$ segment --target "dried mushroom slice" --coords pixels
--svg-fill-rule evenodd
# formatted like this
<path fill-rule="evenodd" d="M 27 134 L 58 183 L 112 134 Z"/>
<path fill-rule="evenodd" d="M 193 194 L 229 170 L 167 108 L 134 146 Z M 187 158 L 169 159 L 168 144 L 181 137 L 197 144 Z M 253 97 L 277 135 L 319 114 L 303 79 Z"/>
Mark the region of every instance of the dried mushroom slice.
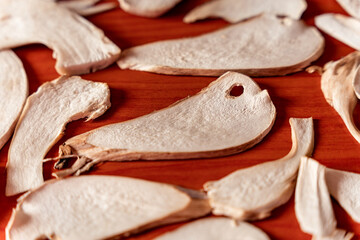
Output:
<path fill-rule="evenodd" d="M 20 60 L 15 53 L 10 50 L 4 50 L 0 52 L 0 112 L 0 149 L 4 146 L 12 134 L 26 99 L 28 95 L 28 82 L 26 74 L 23 66 Z"/>
<path fill-rule="evenodd" d="M 295 186 L 295 182 L 301 157 L 306 155 L 308 156 L 312 153 L 313 147 L 313 122 L 311 118 L 305 119 L 290 118 L 290 123 L 292 131 L 292 137 L 293 145 L 291 150 L 286 156 L 281 159 L 260 164 L 244 169 L 238 170 L 219 180 L 205 183 L 204 188 L 207 192 L 214 214 L 228 216 L 238 220 L 256 220 L 268 217 L 273 209 L 287 202 L 293 193 Z"/>
<path fill-rule="evenodd" d="M 44 84 L 33 94 L 27 100 L 24 109 L 16 126 L 15 132 L 10 146 L 7 165 L 7 174 L 6 195 L 14 195 L 28 190 L 32 188 L 37 187 L 43 183 L 42 166 L 43 159 L 48 151 L 57 141 L 62 136 L 66 123 L 82 118 L 87 117 L 89 121 L 101 115 L 110 107 L 110 93 L 107 84 L 103 83 L 97 83 L 84 80 L 79 77 L 63 77 Z"/>
<path fill-rule="evenodd" d="M 82 176 L 69 178 L 58 181 L 49 181 L 37 189 L 25 194 L 20 200 L 6 228 L 6 237 L 11 240 L 30 239 L 59 239 L 63 240 L 76 239 L 117 239 L 161 225 L 182 221 L 203 216 L 210 212 L 210 208 L 204 194 L 196 191 L 179 188 L 171 185 L 124 177 L 106 176 Z"/>
<path fill-rule="evenodd" d="M 188 13 L 184 18 L 184 22 L 189 23 L 208 18 L 222 18 L 227 21 L 231 23 L 235 23 L 261 14 L 266 13 L 272 14 L 280 16 L 286 16 L 290 17 L 294 19 L 300 19 L 301 15 L 307 9 L 307 4 L 305 0 L 212 0 L 205 3 L 195 8 Z"/>
<path fill-rule="evenodd" d="M 123 10 L 129 13 L 143 17 L 154 18 L 158 17 L 162 15 L 171 9 L 182 0 L 150 0 L 152 1 L 146 0 L 119 0 L 120 6 Z"/>
<path fill-rule="evenodd" d="M 53 1 L 39 0 L 19 0 L 17 1 L 0 1 L 0 49 L 17 47 L 29 44 L 40 43 L 45 45 L 54 51 L 53 55 L 57 60 L 55 68 L 59 74 L 66 75 L 82 74 L 105 68 L 117 60 L 120 54 L 120 49 L 105 36 L 103 32 L 88 21 L 75 13 L 57 4 Z"/>
<path fill-rule="evenodd" d="M 75 173 L 79 174 L 88 170 L 93 165 L 103 161 L 157 160 L 170 159 L 205 158 L 223 156 L 240 152 L 246 150 L 262 140 L 272 127 L 276 116 L 276 110 L 266 90 L 261 90 L 256 83 L 246 76 L 238 73 L 229 72 L 212 83 L 197 94 L 180 101 L 166 108 L 132 120 L 105 126 L 74 137 L 66 141 L 61 149 L 65 156 L 72 153 L 81 157 L 71 168 L 55 173 L 59 177 Z"/>

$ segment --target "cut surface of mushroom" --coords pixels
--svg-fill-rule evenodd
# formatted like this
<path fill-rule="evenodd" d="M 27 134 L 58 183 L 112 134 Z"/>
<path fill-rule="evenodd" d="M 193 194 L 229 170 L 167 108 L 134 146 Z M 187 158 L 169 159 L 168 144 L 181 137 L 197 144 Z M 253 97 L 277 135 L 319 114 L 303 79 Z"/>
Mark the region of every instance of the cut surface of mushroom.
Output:
<path fill-rule="evenodd" d="M 66 154 L 74 154 L 80 156 L 79 160 L 69 169 L 64 172 L 56 172 L 57 176 L 61 176 L 86 171 L 93 165 L 103 161 L 155 160 L 170 159 L 205 158 L 229 155 L 246 150 L 260 141 L 265 137 L 272 127 L 276 116 L 276 110 L 266 90 L 261 90 L 256 83 L 246 76 L 238 73 L 228 72 L 195 95 L 180 101 L 166 108 L 132 120 L 105 126 L 74 137 L 66 141 L 62 148 Z M 232 90 L 239 87 L 243 92 L 238 96 Z"/>
<path fill-rule="evenodd" d="M 42 166 L 43 159 L 48 151 L 57 141 L 61 137 L 67 123 L 82 118 L 86 117 L 90 120 L 102 115 L 110 105 L 110 93 L 107 84 L 103 83 L 97 83 L 84 80 L 79 77 L 65 77 L 65 76 L 44 84 L 33 94 L 27 100 L 24 109 L 16 126 L 15 132 L 9 150 L 7 169 L 7 174 L 6 195 L 14 195 L 38 186 L 43 183 Z"/>
<path fill-rule="evenodd" d="M 307 26 L 302 22 L 288 18 L 278 18 L 274 16 L 265 14 L 244 22 L 239 23 L 216 31 L 195 37 L 155 42 L 131 48 L 124 51 L 118 62 L 119 68 L 137 70 L 174 75 L 195 75 L 218 76 L 227 71 L 236 71 L 251 76 L 264 76 L 283 75 L 301 70 L 319 57 L 323 53 L 324 40 L 320 33 L 315 28 Z"/>
<path fill-rule="evenodd" d="M 28 95 L 28 82 L 26 74 L 23 66 L 20 60 L 13 51 L 9 50 L 0 51 L 0 111 L 0 149 L 4 146 L 12 134 L 26 99 Z"/>
<path fill-rule="evenodd" d="M 298 118 L 291 118 L 290 123 L 292 131 L 292 138 L 293 146 L 289 153 L 284 157 L 278 160 L 268 162 L 244 169 L 238 170 L 219 180 L 205 183 L 204 188 L 207 192 L 214 214 L 219 215 L 225 215 L 238 220 L 256 220 L 268 217 L 273 209 L 287 202 L 293 193 L 295 186 L 295 182 L 301 157 L 305 155 L 309 156 L 312 152 L 313 148 L 313 122 L 311 118 L 304 119 Z"/>
<path fill-rule="evenodd" d="M 272 14 L 280 16 L 286 16 L 290 17 L 294 19 L 300 19 L 302 13 L 306 10 L 307 6 L 306 1 L 302 0 L 211 0 L 213 1 L 206 2 L 190 11 L 184 18 L 184 22 L 189 23 L 208 18 L 222 18 L 227 21 L 231 23 L 235 23 L 261 14 L 266 13 Z"/>
<path fill-rule="evenodd" d="M 333 107 L 340 116 L 344 122 L 347 128 L 353 137 L 360 143 L 360 132 L 357 128 L 354 122 L 353 117 L 353 112 L 357 103 L 357 98 L 355 94 L 354 85 L 358 84 L 358 80 L 360 60 L 360 52 L 354 52 L 337 61 L 327 63 L 324 68 L 325 70 L 321 78 L 321 89 L 327 102 Z"/>
<path fill-rule="evenodd" d="M 16 207 L 6 228 L 6 236 L 7 240 L 30 239 L 59 239 L 65 240 L 74 239 L 108 239 L 118 237 L 125 237 L 138 232 L 161 225 L 177 222 L 199 217 L 210 213 L 210 208 L 204 194 L 200 192 L 175 187 L 171 185 L 124 177 L 106 176 L 80 176 L 57 181 L 52 180 L 23 196 Z"/>
<path fill-rule="evenodd" d="M 263 231 L 256 227 L 251 224 L 244 222 L 240 222 L 235 225 L 231 219 L 223 218 L 207 218 L 195 221 L 187 224 L 171 232 L 161 235 L 153 240 L 181 240 L 185 239 L 190 240 L 256 240 L 271 240 Z"/>
<path fill-rule="evenodd" d="M 344 10 L 352 16 L 359 19 L 360 17 L 360 1 L 356 0 L 336 0 L 344 9 Z"/>
<path fill-rule="evenodd" d="M 58 74 L 67 75 L 82 74 L 87 73 L 104 68 L 116 61 L 120 54 L 120 49 L 105 36 L 103 32 L 88 21 L 75 13 L 59 5 L 53 1 L 37 0 L 20 0 L 16 1 L 0 1 L 0 49 L 17 47 L 29 44 L 40 43 L 45 45 L 53 50 L 53 56 L 57 59 L 55 67 Z"/>
<path fill-rule="evenodd" d="M 129 13 L 140 16 L 145 17 L 154 18 L 158 17 L 162 15 L 171 9 L 182 0 L 151 0 L 153 1 L 145 0 L 119 0 L 120 6 L 123 10 Z"/>

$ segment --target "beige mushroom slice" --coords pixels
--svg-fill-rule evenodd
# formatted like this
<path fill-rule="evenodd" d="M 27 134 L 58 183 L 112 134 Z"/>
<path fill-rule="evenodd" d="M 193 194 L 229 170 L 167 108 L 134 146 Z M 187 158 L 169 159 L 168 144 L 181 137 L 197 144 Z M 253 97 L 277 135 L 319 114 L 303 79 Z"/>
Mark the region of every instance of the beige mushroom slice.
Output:
<path fill-rule="evenodd" d="M 354 78 L 353 79 L 353 87 L 355 94 L 359 100 L 360 98 L 360 66 L 358 66 L 357 70 L 356 68 L 356 73 Z"/>
<path fill-rule="evenodd" d="M 27 100 L 24 109 L 16 126 L 15 132 L 10 146 L 7 165 L 7 174 L 6 195 L 14 195 L 38 186 L 43 183 L 42 166 L 43 159 L 48 151 L 57 141 L 61 137 L 67 123 L 82 118 L 86 117 L 90 120 L 102 115 L 110 106 L 110 92 L 106 83 L 97 83 L 84 80 L 79 77 L 67 77 L 63 76 L 53 81 L 43 84 L 36 93 L 32 94 Z"/>
<path fill-rule="evenodd" d="M 119 0 L 120 6 L 123 10 L 131 14 L 144 17 L 153 18 L 159 17 L 167 12 L 182 0 L 151 0 L 153 1 L 145 0 Z"/>
<path fill-rule="evenodd" d="M 321 165 L 316 161 L 306 157 L 302 157 L 297 182 L 295 193 L 295 211 L 297 219 L 302 230 L 306 233 L 313 235 L 313 239 L 322 240 L 329 239 L 333 240 L 342 239 L 346 240 L 352 238 L 353 233 L 347 233 L 346 231 L 336 228 L 337 223 L 334 215 L 331 201 L 325 179 L 325 167 Z"/>
<path fill-rule="evenodd" d="M 228 72 L 197 94 L 176 103 L 165 109 L 125 122 L 108 125 L 74 137 L 66 141 L 61 149 L 62 155 L 74 154 L 80 157 L 71 168 L 56 173 L 57 177 L 72 174 L 79 174 L 88 170 L 93 165 L 103 161 L 155 160 L 170 159 L 205 158 L 229 155 L 246 150 L 262 140 L 272 128 L 276 115 L 276 110 L 266 90 L 261 90 L 256 83 L 246 76 L 238 73 Z"/>
<path fill-rule="evenodd" d="M 337 1 L 346 11 L 348 13 L 352 16 L 356 18 L 360 18 L 360 1 L 358 0 L 337 0 Z"/>
<path fill-rule="evenodd" d="M 94 5 L 100 1 L 101 0 L 68 0 L 64 1 L 58 0 L 51 0 L 53 1 L 57 1 L 60 6 L 66 7 L 72 10 L 83 16 L 87 16 L 96 14 L 104 12 L 115 8 L 118 4 L 111 2 L 102 3 L 97 5 Z"/>
<path fill-rule="evenodd" d="M 80 239 L 118 239 L 158 226 L 200 217 L 209 213 L 210 209 L 206 197 L 203 193 L 166 184 L 124 177 L 106 176 L 80 176 L 57 181 L 52 180 L 23 196 L 16 207 L 6 228 L 6 240 L 35 239 L 59 239 L 63 240 Z"/>
<path fill-rule="evenodd" d="M 0 1 L 0 49 L 18 47 L 24 45 L 36 43 L 42 43 L 54 51 L 53 56 L 57 59 L 55 67 L 59 74 L 65 75 L 83 74 L 105 68 L 117 60 L 120 54 L 120 49 L 105 36 L 103 32 L 88 21 L 75 13 L 65 8 L 60 6 L 53 1 L 35 0 L 20 0 L 16 1 Z"/>
<path fill-rule="evenodd" d="M 175 75 L 193 75 L 218 76 L 227 71 L 236 71 L 251 76 L 264 76 L 283 75 L 299 71 L 317 59 L 323 53 L 324 40 L 320 33 L 313 27 L 306 26 L 303 22 L 286 18 L 280 18 L 270 15 L 262 15 L 248 21 L 235 24 L 217 31 L 194 37 L 172 40 L 161 41 L 131 48 L 124 51 L 118 62 L 120 68 Z"/>
<path fill-rule="evenodd" d="M 303 119 L 290 118 L 290 123 L 292 131 L 292 137 L 293 145 L 291 151 L 283 158 L 236 171 L 217 181 L 209 182 L 205 183 L 204 188 L 207 192 L 211 206 L 215 215 L 223 215 L 231 217 L 238 220 L 256 220 L 265 218 L 269 216 L 272 210 L 288 201 L 293 193 L 295 186 L 295 182 L 301 157 L 305 155 L 309 156 L 312 152 L 313 148 L 313 122 L 311 118 Z"/>
<path fill-rule="evenodd" d="M 15 53 L 10 50 L 4 50 L 0 52 L 0 112 L 0 149 L 4 146 L 12 134 L 26 99 L 28 95 L 28 82 L 26 74 L 23 66 L 20 60 Z"/>
<path fill-rule="evenodd" d="M 355 107 L 357 103 L 357 98 L 355 94 L 353 84 L 354 80 L 358 75 L 358 67 L 360 64 L 360 52 L 354 52 L 337 61 L 327 63 L 324 68 L 325 70 L 321 78 L 321 89 L 327 102 L 333 107 L 340 116 L 344 122 L 347 128 L 353 137 L 360 143 L 360 132 L 357 128 L 353 120 L 353 112 Z"/>
<path fill-rule="evenodd" d="M 222 18 L 227 21 L 231 23 L 235 23 L 261 14 L 266 13 L 282 16 L 286 16 L 290 17 L 294 19 L 300 19 L 301 15 L 307 9 L 307 4 L 305 0 L 211 0 L 213 1 L 206 2 L 190 11 L 184 18 L 184 22 L 189 23 L 208 18 Z"/>
<path fill-rule="evenodd" d="M 223 218 L 204 218 L 206 219 L 197 220 L 193 222 L 187 224 L 171 232 L 161 235 L 153 240 L 184 240 L 182 239 L 191 240 L 256 240 L 271 240 L 263 231 L 256 227 L 251 224 L 245 222 L 241 222 L 235 225 L 231 219 Z"/>

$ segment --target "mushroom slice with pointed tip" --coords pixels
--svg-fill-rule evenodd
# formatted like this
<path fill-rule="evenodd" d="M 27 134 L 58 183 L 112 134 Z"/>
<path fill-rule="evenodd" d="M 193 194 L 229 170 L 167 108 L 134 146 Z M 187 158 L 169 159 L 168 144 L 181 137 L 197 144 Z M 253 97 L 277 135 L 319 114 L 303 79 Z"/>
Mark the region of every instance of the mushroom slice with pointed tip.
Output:
<path fill-rule="evenodd" d="M 154 18 L 158 17 L 162 15 L 171 9 L 182 0 L 151 0 L 153 1 L 145 0 L 119 0 L 120 6 L 123 10 L 134 15 L 142 16 L 143 17 Z"/>
<path fill-rule="evenodd" d="M 255 82 L 248 77 L 238 73 L 228 72 L 197 94 L 176 103 L 165 109 L 125 122 L 108 125 L 74 137 L 66 141 L 61 150 L 67 154 L 75 154 L 81 158 L 69 169 L 55 173 L 59 177 L 75 173 L 76 174 L 86 171 L 93 165 L 103 161 L 155 160 L 170 159 L 205 158 L 223 156 L 240 152 L 246 150 L 262 140 L 272 127 L 276 116 L 276 110 L 266 90 L 262 91 Z"/>
<path fill-rule="evenodd" d="M 317 59 L 323 53 L 324 40 L 320 33 L 313 27 L 306 26 L 303 22 L 286 18 L 278 18 L 272 15 L 265 14 L 244 22 L 239 23 L 216 31 L 195 37 L 172 40 L 161 41 L 131 48 L 124 51 L 118 62 L 120 68 L 175 75 L 195 75 L 218 76 L 227 71 L 236 71 L 251 76 L 264 76 L 283 75 L 299 71 Z"/>
<path fill-rule="evenodd" d="M 262 219 L 268 217 L 273 209 L 287 202 L 291 196 L 295 187 L 295 181 L 301 156 L 310 155 L 313 149 L 313 122 L 311 118 L 305 119 L 290 118 L 290 123 L 292 130 L 292 137 L 293 145 L 291 150 L 286 156 L 281 159 L 260 164 L 247 168 L 236 171 L 225 177 L 217 181 L 209 182 L 205 183 L 204 188 L 207 192 L 214 214 L 219 215 L 225 215 L 238 220 L 253 220 Z"/>
<path fill-rule="evenodd" d="M 0 86 L 1 84 L 0 93 L 0 120 L 0 149 L 4 146 L 12 134 L 26 99 L 28 95 L 28 82 L 26 74 L 23 66 L 20 60 L 15 53 L 10 50 L 4 50 L 0 52 Z"/>
<path fill-rule="evenodd" d="M 260 240 L 271 240 L 263 231 L 256 227 L 250 224 L 245 222 L 241 222 L 234 225 L 234 223 L 231 219 L 223 218 L 204 218 L 206 219 L 197 220 L 193 222 L 187 224 L 171 232 L 161 235 L 153 240 L 181 240 L 185 239 L 190 240 L 241 240 L 247 239 Z"/>
<path fill-rule="evenodd" d="M 54 51 L 53 55 L 57 60 L 55 68 L 59 74 L 66 75 L 82 74 L 104 68 L 116 61 L 120 54 L 120 49 L 105 36 L 103 32 L 88 21 L 77 14 L 59 5 L 53 1 L 33 0 L 19 0 L 17 1 L 0 1 L 0 49 L 17 47 L 29 44 L 38 43 L 42 43 Z"/>
<path fill-rule="evenodd" d="M 188 220 L 208 214 L 210 210 L 206 197 L 203 193 L 196 191 L 165 184 L 130 178 L 110 176 L 81 176 L 56 181 L 52 180 L 23 196 L 16 207 L 6 228 L 6 237 L 11 240 L 30 239 L 60 239 L 64 240 L 75 239 L 118 239 L 161 225 Z"/>
<path fill-rule="evenodd" d="M 348 13 L 352 16 L 356 18 L 360 18 L 360 1 L 356 0 L 336 0 L 345 10 Z"/>
<path fill-rule="evenodd" d="M 216 18 L 222 18 L 231 23 L 235 23 L 264 13 L 270 13 L 276 15 L 282 16 L 286 16 L 290 17 L 294 19 L 300 19 L 301 15 L 307 9 L 307 4 L 305 0 L 211 0 L 213 1 L 206 2 L 190 11 L 184 18 L 184 22 L 189 23 L 204 19 L 213 17 Z"/>
<path fill-rule="evenodd" d="M 14 195 L 38 186 L 43 183 L 42 168 L 43 159 L 48 151 L 57 141 L 61 136 L 66 124 L 71 121 L 86 117 L 90 120 L 102 115 L 110 106 L 110 93 L 107 84 L 103 83 L 97 83 L 84 80 L 79 77 L 67 77 L 63 76 L 51 82 L 46 83 L 41 86 L 36 93 L 32 94 L 27 100 L 24 109 L 16 126 L 15 132 L 10 146 L 7 167 L 7 174 L 6 195 Z"/>

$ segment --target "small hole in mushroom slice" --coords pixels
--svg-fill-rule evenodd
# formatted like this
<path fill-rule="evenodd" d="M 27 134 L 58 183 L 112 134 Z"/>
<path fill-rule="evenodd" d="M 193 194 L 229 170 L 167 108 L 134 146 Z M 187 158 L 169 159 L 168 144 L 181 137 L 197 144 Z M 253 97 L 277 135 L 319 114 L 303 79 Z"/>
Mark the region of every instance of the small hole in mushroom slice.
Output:
<path fill-rule="evenodd" d="M 232 87 L 229 92 L 229 95 L 233 97 L 238 97 L 242 95 L 244 91 L 244 87 L 241 85 L 236 85 Z"/>

